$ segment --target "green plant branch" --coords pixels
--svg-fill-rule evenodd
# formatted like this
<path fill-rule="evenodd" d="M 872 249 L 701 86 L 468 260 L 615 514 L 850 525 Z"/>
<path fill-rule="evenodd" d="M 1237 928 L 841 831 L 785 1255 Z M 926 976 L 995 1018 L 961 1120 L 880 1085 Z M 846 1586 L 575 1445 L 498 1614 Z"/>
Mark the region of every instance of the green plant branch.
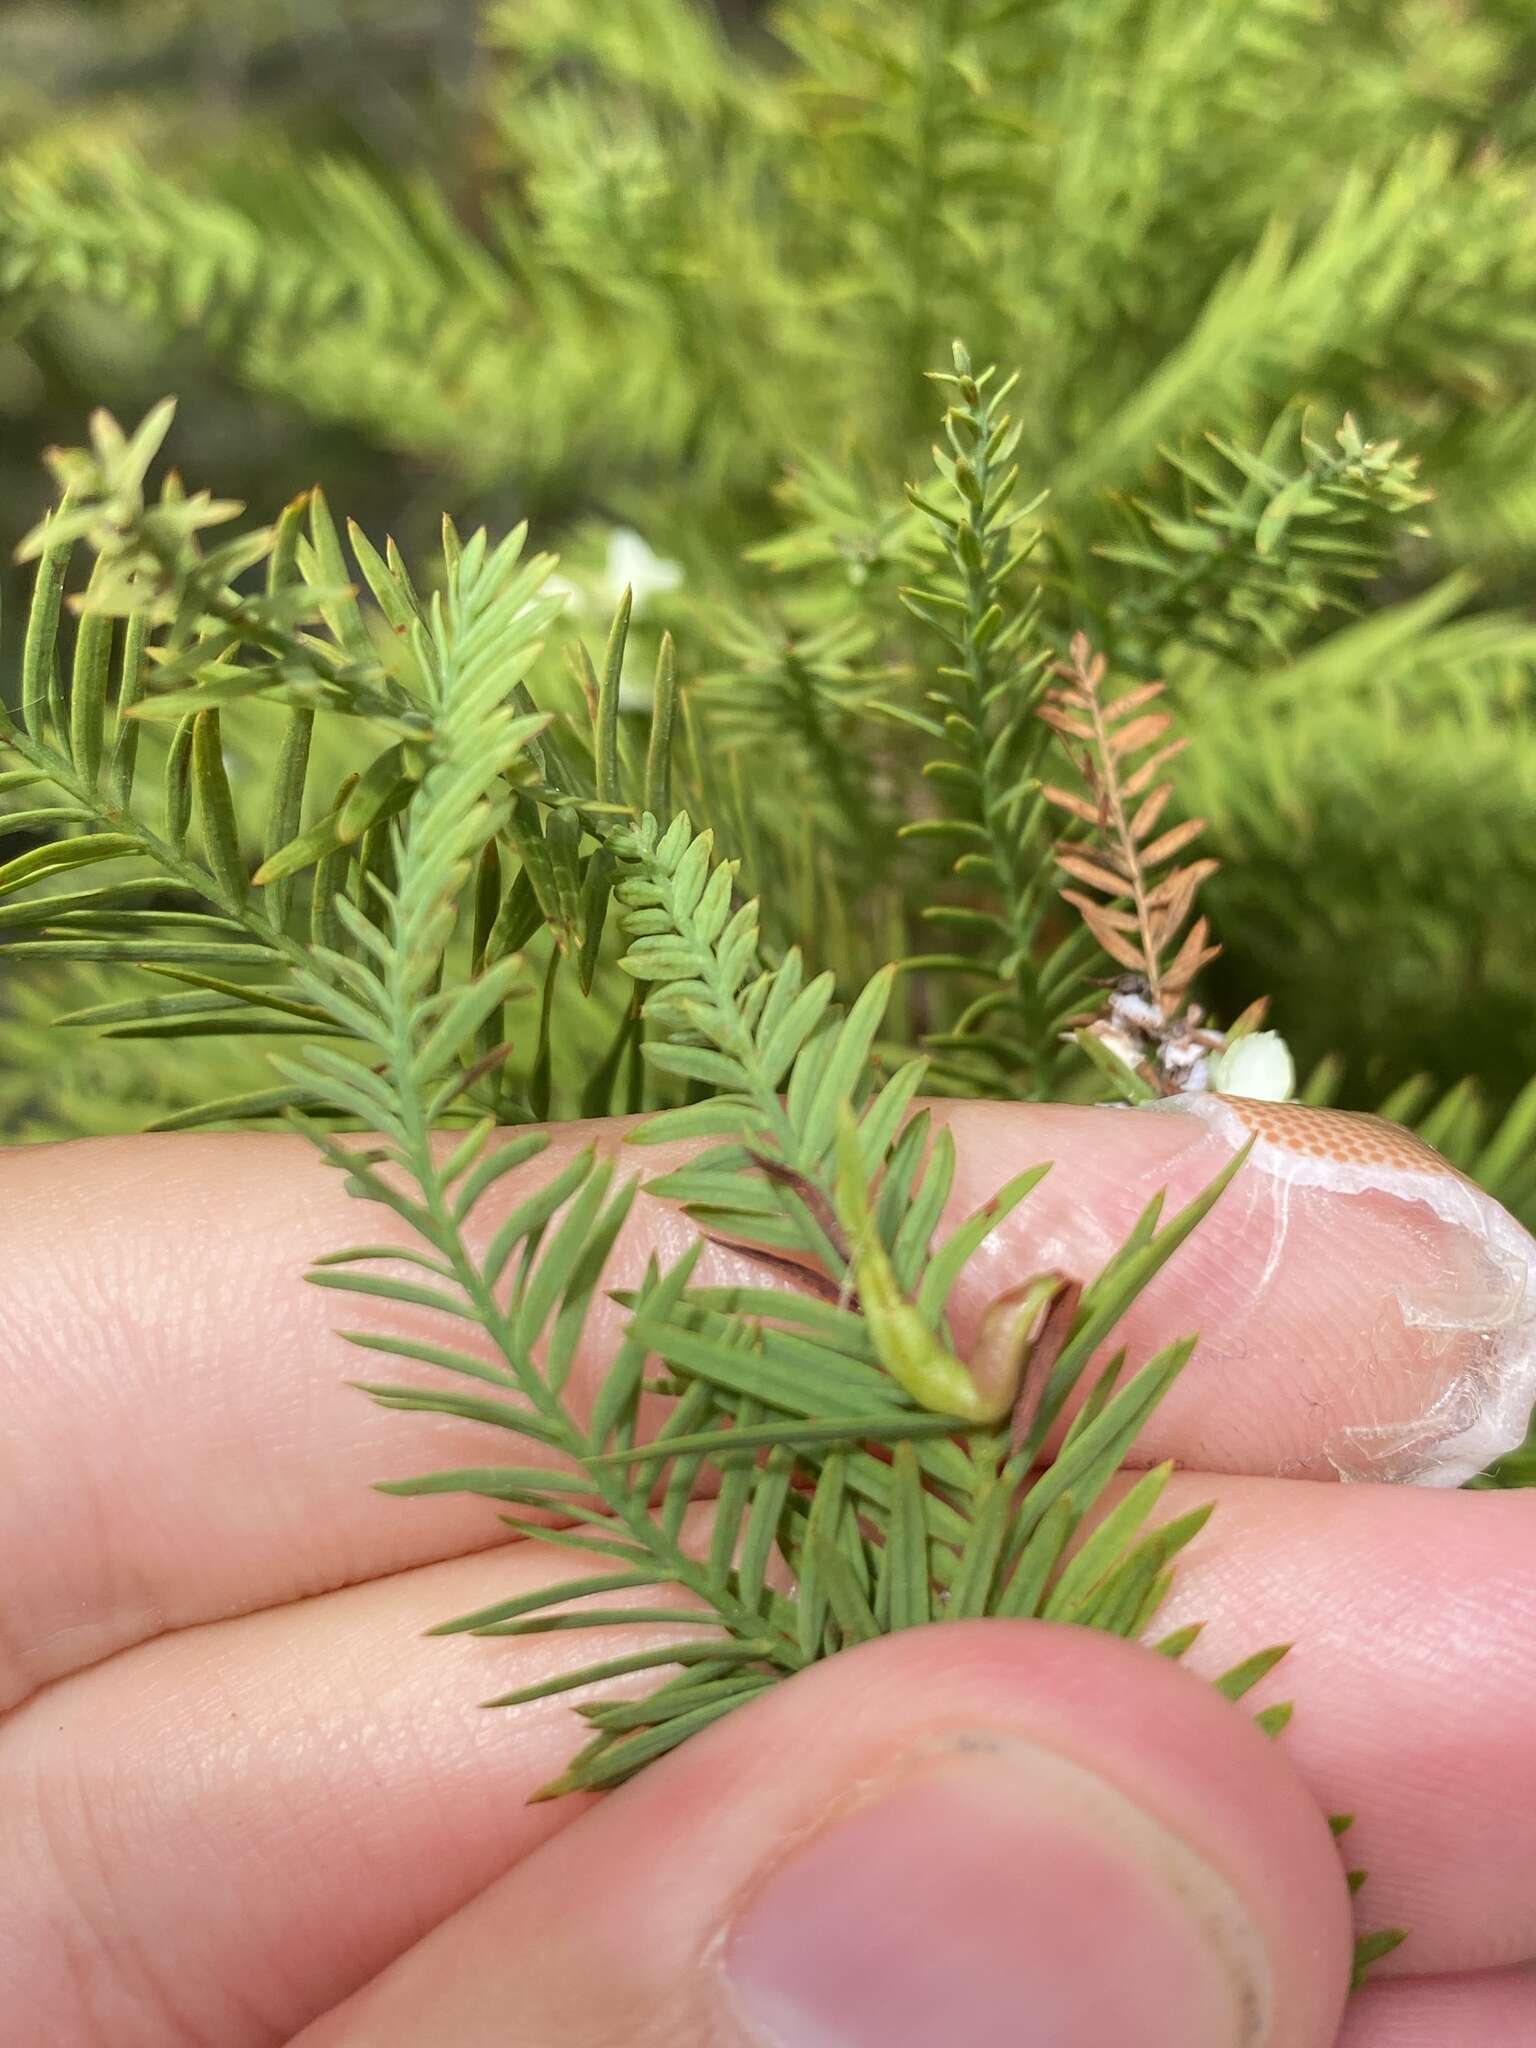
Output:
<path fill-rule="evenodd" d="M 973 375 L 969 355 L 957 342 L 954 374 L 940 378 L 956 395 L 944 419 L 949 451 L 935 453 L 948 504 L 909 489 L 911 501 L 928 519 L 948 561 L 948 581 L 903 592 L 908 608 L 949 642 L 956 659 L 940 669 L 932 699 L 938 715 L 906 715 L 944 749 L 925 769 L 946 804 L 948 819 L 904 826 L 904 835 L 959 840 L 951 872 L 966 889 L 985 888 L 991 906 L 930 905 L 922 915 L 967 940 L 973 950 L 961 956 L 1001 985 L 975 1002 L 934 1046 L 945 1053 L 980 1053 L 988 1079 L 1017 1093 L 1048 1093 L 1061 1064 L 1060 1030 L 1070 1009 L 1082 947 L 1071 937 L 1046 960 L 1039 956 L 1049 893 L 1041 885 L 1041 852 L 1047 817 L 1038 779 L 1050 738 L 1033 715 L 1046 687 L 1049 648 L 1038 641 L 1038 599 L 1019 599 L 1010 587 L 1034 546 L 1035 534 L 1018 535 L 1028 510 L 1015 503 L 1020 429 L 1002 408 L 1012 380 L 994 389 L 995 371 Z"/>

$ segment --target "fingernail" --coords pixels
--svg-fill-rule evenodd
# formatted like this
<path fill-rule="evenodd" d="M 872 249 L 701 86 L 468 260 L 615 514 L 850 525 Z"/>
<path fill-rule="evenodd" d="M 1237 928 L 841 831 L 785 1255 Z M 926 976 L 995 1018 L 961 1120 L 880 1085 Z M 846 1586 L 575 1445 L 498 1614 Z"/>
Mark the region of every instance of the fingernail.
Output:
<path fill-rule="evenodd" d="M 1261 1934 L 1228 1881 L 1195 1850 L 1116 1788 L 1084 1768 L 1049 1752 L 990 1737 L 867 1800 L 787 1856 L 747 1902 L 724 1949 L 727 1981 L 752 2034 L 768 2048 L 933 2048 L 933 2044 L 1051 2043 L 1053 2048 L 1254 2048 L 1267 2037 L 1272 2006 L 1269 1964 Z"/>
<path fill-rule="evenodd" d="M 1407 1175 L 1471 1186 L 1432 1146 L 1402 1126 L 1375 1115 L 1290 1101 L 1281 1102 L 1212 1093 L 1195 1093 L 1167 1098 L 1145 1106 L 1193 1117 L 1229 1137 L 1234 1146 L 1253 1140 L 1253 1161 L 1263 1169 L 1300 1183 L 1351 1192 L 1390 1185 Z"/>

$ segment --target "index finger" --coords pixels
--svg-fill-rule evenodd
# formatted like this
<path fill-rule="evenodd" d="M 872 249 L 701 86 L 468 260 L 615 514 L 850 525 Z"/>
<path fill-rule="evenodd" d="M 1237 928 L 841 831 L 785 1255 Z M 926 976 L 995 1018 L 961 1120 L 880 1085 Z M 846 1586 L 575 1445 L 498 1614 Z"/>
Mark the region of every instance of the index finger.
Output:
<path fill-rule="evenodd" d="M 489 1545 L 506 1534 L 484 1502 L 440 1496 L 404 1504 L 370 1492 L 370 1482 L 431 1468 L 506 1461 L 507 1444 L 472 1423 L 383 1415 L 346 1386 L 358 1357 L 335 1333 L 336 1303 L 301 1277 L 315 1255 L 381 1231 L 385 1212 L 359 1209 L 301 1139 L 251 1135 L 100 1140 L 11 1154 L 3 1163 L 0 1258 L 8 1295 L 0 1356 L 0 1550 L 13 1564 L 0 1653 L 0 1701 L 166 1629 L 267 1606 Z M 1327 1450 L 1348 1428 L 1396 1426 L 1479 1384 L 1489 1357 L 1490 1264 L 1483 1236 L 1411 1200 L 1368 1190 L 1299 1199 L 1286 1180 L 1248 1169 L 1131 1311 L 1117 1335 L 1136 1364 L 1170 1337 L 1202 1332 L 1194 1363 L 1149 1428 L 1140 1454 L 1226 1472 L 1330 1474 Z M 1054 1171 L 993 1236 L 966 1276 L 955 1309 L 961 1337 L 993 1295 L 1046 1266 L 1089 1277 L 1160 1188 L 1177 1204 L 1203 1187 L 1230 1154 L 1230 1141 L 1190 1116 L 976 1104 L 943 1108 L 960 1152 L 953 1209 L 969 1211 L 1027 1164 L 1052 1159 Z M 669 1261 L 693 1239 L 692 1225 L 666 1202 L 640 1200 L 613 1255 L 609 1284 L 634 1282 L 653 1251 Z M 501 1182 L 496 1199 L 510 1206 L 589 1141 L 620 1151 L 625 1126 L 561 1126 L 547 1153 Z M 606 1299 L 595 1301 L 572 1398 L 589 1399 L 623 1318 Z M 700 1276 L 710 1282 L 783 1279 L 746 1253 L 710 1246 Z M 369 1302 L 373 1326 L 432 1336 L 428 1312 Z M 650 1174 L 677 1161 L 676 1150 L 627 1151 L 622 1170 Z"/>
<path fill-rule="evenodd" d="M 1002 1139 L 1054 1140 L 1061 1165 L 974 1258 L 963 1282 L 962 1320 L 1019 1277 L 1022 1247 L 1031 1247 L 1034 1270 L 1057 1263 L 1074 1275 L 1103 1266 L 1145 1201 L 1165 1189 L 1167 1212 L 1193 1199 L 1247 1142 L 1249 1161 L 1211 1214 L 1127 1312 L 1113 1341 L 1128 1344 L 1133 1363 L 1174 1334 L 1199 1332 L 1197 1359 L 1151 1419 L 1137 1455 L 1225 1473 L 1462 1484 L 1523 1438 L 1536 1392 L 1536 1242 L 1507 1212 L 1412 1134 L 1373 1116 L 1208 1095 L 1181 1097 L 1145 1110 L 956 1104 L 947 1117 L 960 1147 L 956 1197 L 972 1208 L 1007 1177 L 993 1165 Z M 1159 1143 L 1148 1132 L 1149 1122 L 1169 1132 Z"/>

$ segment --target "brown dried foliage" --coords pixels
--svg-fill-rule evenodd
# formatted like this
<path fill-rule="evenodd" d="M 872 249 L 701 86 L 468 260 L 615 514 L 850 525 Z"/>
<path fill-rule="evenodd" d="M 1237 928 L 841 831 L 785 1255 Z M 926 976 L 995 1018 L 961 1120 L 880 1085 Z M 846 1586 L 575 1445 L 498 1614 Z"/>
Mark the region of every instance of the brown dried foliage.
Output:
<path fill-rule="evenodd" d="M 1060 735 L 1083 780 L 1082 792 L 1049 785 L 1043 795 L 1088 827 L 1086 836 L 1057 842 L 1055 853 L 1061 867 L 1080 887 L 1063 887 L 1061 894 L 1079 912 L 1101 947 L 1121 966 L 1144 977 L 1153 998 L 1170 1017 L 1185 997 L 1193 977 L 1219 952 L 1203 915 L 1185 930 L 1201 884 L 1220 865 L 1208 857 L 1169 867 L 1204 830 L 1204 819 L 1190 819 L 1159 833 L 1157 827 L 1174 789 L 1172 780 L 1159 774 L 1188 742 L 1166 737 L 1173 722 L 1168 711 L 1152 708 L 1165 692 L 1163 682 L 1146 683 L 1112 698 L 1106 695 L 1107 662 L 1081 633 L 1070 642 L 1069 660 L 1055 666 L 1059 683 L 1046 693 L 1038 715 Z"/>

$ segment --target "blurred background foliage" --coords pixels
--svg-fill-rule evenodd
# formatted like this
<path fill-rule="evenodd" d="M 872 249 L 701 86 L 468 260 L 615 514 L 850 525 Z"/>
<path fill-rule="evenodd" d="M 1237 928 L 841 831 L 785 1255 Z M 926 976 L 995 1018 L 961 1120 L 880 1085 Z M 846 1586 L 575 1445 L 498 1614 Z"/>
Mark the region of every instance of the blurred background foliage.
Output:
<path fill-rule="evenodd" d="M 923 660 L 894 601 L 907 534 L 900 483 L 925 471 L 933 401 L 922 376 L 963 332 L 978 358 L 1018 366 L 1023 489 L 1046 492 L 1040 560 L 1064 604 L 1136 669 L 1165 674 L 1192 738 L 1180 788 L 1223 862 L 1206 902 L 1226 949 L 1208 992 L 1227 1017 L 1264 990 L 1305 1071 L 1327 1056 L 1343 1100 L 1431 1102 L 1456 1084 L 1464 1154 L 1536 1071 L 1530 935 L 1536 923 L 1533 557 L 1536 535 L 1536 5 L 1527 0 L 794 0 L 766 8 L 674 0 L 38 0 L 0 10 L 0 542 L 7 550 L 47 501 L 36 455 L 101 402 L 129 421 L 169 389 L 182 399 L 170 451 L 191 477 L 267 516 L 313 479 L 371 532 L 423 547 L 443 510 L 501 528 L 529 514 L 595 612 L 638 563 L 648 628 L 675 625 L 696 696 L 730 744 L 713 771 L 754 881 L 839 951 L 900 949 L 899 876 L 865 873 L 859 805 L 882 800 L 854 739 L 862 701 Z M 1225 473 L 1203 436 L 1255 451 L 1293 405 L 1331 430 L 1345 411 L 1417 454 L 1433 500 L 1358 586 L 1358 616 L 1272 598 L 1260 538 L 1170 458 Z M 31 993 L 10 1005 L 2 1113 L 24 1129 L 132 1127 L 146 1108 L 112 1047 L 46 1036 Z M 162 1075 L 167 1098 L 227 1093 L 244 1053 L 209 1042 L 209 1073 Z M 800 805 L 750 775 L 752 747 L 782 745 Z M 1128 614 L 1103 549 L 1120 549 L 1151 595 Z"/>

